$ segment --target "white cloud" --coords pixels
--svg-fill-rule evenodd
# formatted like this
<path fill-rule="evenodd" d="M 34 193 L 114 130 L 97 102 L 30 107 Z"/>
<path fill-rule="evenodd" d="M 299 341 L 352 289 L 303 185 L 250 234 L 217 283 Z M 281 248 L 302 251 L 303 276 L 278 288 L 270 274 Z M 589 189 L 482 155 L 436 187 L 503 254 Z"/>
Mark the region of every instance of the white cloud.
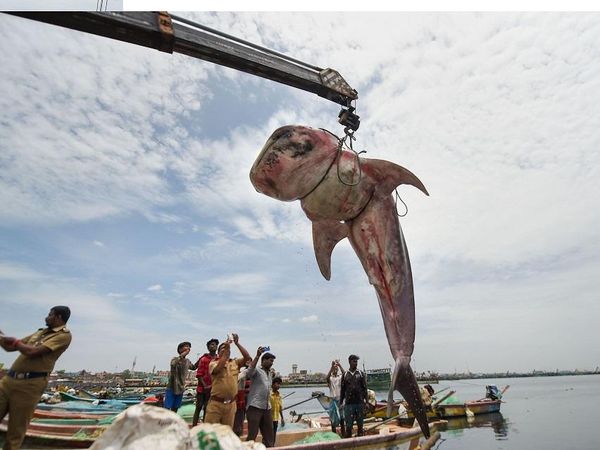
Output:
<path fill-rule="evenodd" d="M 300 322 L 305 323 L 314 323 L 318 322 L 319 319 L 317 315 L 308 315 L 310 316 L 301 317 L 299 320 Z"/>
<path fill-rule="evenodd" d="M 241 330 L 246 343 L 258 345 L 282 336 L 292 323 L 303 324 L 302 339 L 279 341 L 278 362 L 313 364 L 310 348 L 322 348 L 326 359 L 356 352 L 370 357 L 369 365 L 385 367 L 390 359 L 375 293 L 347 241 L 339 244 L 332 255 L 332 282 L 323 282 L 313 255 L 310 223 L 297 202 L 283 203 L 254 192 L 247 173 L 267 137 L 281 124 L 298 123 L 340 131 L 336 121 L 338 107 L 319 97 L 208 63 L 102 39 L 8 16 L 0 19 L 0 74 L 4 87 L 0 99 L 0 191 L 2 305 L 44 307 L 70 301 L 91 327 L 77 329 L 82 343 L 101 335 L 106 348 L 116 348 L 112 336 L 127 341 L 128 356 L 115 363 L 126 367 L 135 354 L 137 338 L 167 362 L 175 344 L 190 335 L 219 334 L 225 329 Z M 600 348 L 593 331 L 600 243 L 599 132 L 596 118 L 600 116 L 600 58 L 594 57 L 600 38 L 598 14 L 225 13 L 190 13 L 203 23 L 314 64 L 336 68 L 359 93 L 358 112 L 363 119 L 355 149 L 369 151 L 365 156 L 393 161 L 415 172 L 430 190 L 430 198 L 406 186 L 399 190 L 410 211 L 400 220 L 411 256 L 416 291 L 417 333 L 415 358 L 421 369 L 452 370 L 457 348 L 469 345 L 472 368 L 517 370 L 550 365 L 582 366 L 591 358 L 579 342 Z M 114 351 L 88 360 L 78 349 L 69 363 L 111 368 Z M 501 340 L 485 331 L 490 319 L 512 330 Z M 163 334 L 146 331 L 153 315 L 160 314 Z M 257 317 L 265 317 L 266 308 L 271 331 L 254 330 Z M 149 292 L 170 294 L 169 302 L 158 302 Z M 135 327 L 122 320 L 139 315 Z M 218 121 L 224 131 L 212 132 L 211 126 Z M 570 330 L 561 327 L 561 318 L 568 318 Z M 89 241 L 104 250 L 91 253 Z M 154 283 L 157 275 L 170 290 Z M 262 97 L 272 91 L 277 101 Z"/>

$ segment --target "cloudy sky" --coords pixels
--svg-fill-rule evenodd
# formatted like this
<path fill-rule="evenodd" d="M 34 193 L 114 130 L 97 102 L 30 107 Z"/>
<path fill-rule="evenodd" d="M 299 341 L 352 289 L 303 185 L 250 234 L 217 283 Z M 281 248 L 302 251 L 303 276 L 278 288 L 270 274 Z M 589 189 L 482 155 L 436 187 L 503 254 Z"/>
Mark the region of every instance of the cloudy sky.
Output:
<path fill-rule="evenodd" d="M 260 345 L 271 345 L 279 371 L 289 372 L 293 363 L 312 371 L 326 371 L 329 360 L 357 352 L 367 368 L 387 367 L 392 362 L 375 293 L 347 241 L 340 243 L 333 253 L 331 282 L 321 278 L 312 249 L 311 227 L 298 202 L 283 203 L 254 192 L 247 173 L 268 135 L 282 124 L 302 124 L 343 133 L 336 121 L 339 107 L 318 96 L 199 60 L 164 53 L 2 14 L 0 31 L 0 330 L 21 337 L 39 328 L 50 306 L 67 303 L 72 309 L 73 344 L 56 365 L 66 370 L 125 370 L 137 358 L 137 369 L 165 368 L 179 341 L 191 340 L 193 356 L 204 351 L 207 339 L 236 331 L 251 353 Z M 600 362 L 600 302 L 600 15 L 596 13 L 218 13 L 178 14 L 317 66 L 335 68 L 359 93 L 358 112 L 362 119 L 355 146 L 369 157 L 392 160 L 417 174 L 431 193 L 429 198 L 409 186 L 399 190 L 410 211 L 401 221 L 411 257 L 415 286 L 417 330 L 413 367 L 418 371 L 490 371 L 596 367 Z M 15 355 L 2 352 L 0 362 L 11 364 Z"/>

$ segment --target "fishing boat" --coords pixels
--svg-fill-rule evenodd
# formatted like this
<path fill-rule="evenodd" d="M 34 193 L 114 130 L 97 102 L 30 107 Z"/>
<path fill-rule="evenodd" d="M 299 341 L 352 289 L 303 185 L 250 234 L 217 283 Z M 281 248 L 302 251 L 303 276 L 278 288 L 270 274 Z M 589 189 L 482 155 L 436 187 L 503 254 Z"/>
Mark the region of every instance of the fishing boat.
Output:
<path fill-rule="evenodd" d="M 437 409 L 439 417 L 447 418 L 468 416 L 500 412 L 501 400 L 494 400 L 486 399 L 482 400 L 468 401 L 461 404 L 448 404 L 438 405 Z"/>
<path fill-rule="evenodd" d="M 366 370 L 366 374 L 367 384 L 368 388 L 374 390 L 389 390 L 391 383 L 391 368 L 382 368 L 380 369 L 370 369 Z"/>
<path fill-rule="evenodd" d="M 119 411 L 105 411 L 93 413 L 89 412 L 66 411 L 62 410 L 54 410 L 56 411 L 48 410 L 36 409 L 33 416 L 34 418 L 55 419 L 98 419 L 102 418 L 116 415 Z"/>
<path fill-rule="evenodd" d="M 52 404 L 38 403 L 35 409 L 51 411 L 67 411 L 87 413 L 107 413 L 111 412 L 113 413 L 121 411 L 132 405 L 126 403 L 114 400 L 99 400 L 95 402 L 79 401 L 69 401 Z"/>
<path fill-rule="evenodd" d="M 501 399 L 503 395 L 510 386 L 505 386 L 500 392 L 495 385 L 488 385 L 486 388 L 486 397 L 482 399 L 467 401 L 463 403 L 459 402 L 450 402 L 446 403 L 442 402 L 437 405 L 435 409 L 438 416 L 442 418 L 465 417 L 470 417 L 481 414 L 496 413 L 500 411 L 502 401 Z"/>
<path fill-rule="evenodd" d="M 319 441 L 319 433 L 325 433 L 334 437 L 333 433 L 327 432 L 329 427 L 327 417 L 312 422 L 323 422 L 320 427 L 303 430 L 296 430 L 289 432 L 277 432 L 275 448 L 291 450 L 321 450 L 360 449 L 364 450 L 387 449 L 403 450 L 415 449 L 419 443 L 423 441 L 423 436 L 419 427 L 406 428 L 391 424 L 378 424 L 374 426 L 365 426 L 365 436 L 331 440 Z M 439 432 L 433 431 L 429 441 L 433 444 L 439 437 Z M 435 429 L 441 423 L 431 423 L 431 428 Z"/>
<path fill-rule="evenodd" d="M 107 427 L 91 426 L 73 426 L 45 425 L 36 424 L 32 422 L 29 426 L 26 433 L 24 442 L 25 446 L 34 445 L 41 445 L 52 448 L 87 448 L 91 446 L 95 440 L 103 431 Z M 7 423 L 3 421 L 0 425 L 0 433 L 6 433 L 7 429 Z"/>

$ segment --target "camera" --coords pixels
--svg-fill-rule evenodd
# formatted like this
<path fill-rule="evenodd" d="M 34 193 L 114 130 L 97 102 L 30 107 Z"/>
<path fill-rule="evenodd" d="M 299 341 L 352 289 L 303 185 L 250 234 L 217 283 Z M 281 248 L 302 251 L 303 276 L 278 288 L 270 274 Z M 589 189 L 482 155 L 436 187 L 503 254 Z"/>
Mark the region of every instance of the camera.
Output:
<path fill-rule="evenodd" d="M 264 346 L 262 347 L 264 352 L 270 351 L 270 346 Z"/>

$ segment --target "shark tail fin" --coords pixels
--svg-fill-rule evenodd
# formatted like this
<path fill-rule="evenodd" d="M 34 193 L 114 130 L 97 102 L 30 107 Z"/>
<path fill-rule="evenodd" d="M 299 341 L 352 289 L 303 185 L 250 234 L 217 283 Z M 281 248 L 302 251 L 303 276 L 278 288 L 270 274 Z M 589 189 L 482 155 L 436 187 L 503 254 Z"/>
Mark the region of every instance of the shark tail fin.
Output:
<path fill-rule="evenodd" d="M 416 378 L 409 364 L 409 358 L 398 358 L 396 362 L 393 374 L 392 385 L 397 391 L 401 393 L 403 397 L 407 402 L 417 421 L 426 439 L 430 437 L 430 431 L 427 418 L 426 408 L 422 400 Z"/>

